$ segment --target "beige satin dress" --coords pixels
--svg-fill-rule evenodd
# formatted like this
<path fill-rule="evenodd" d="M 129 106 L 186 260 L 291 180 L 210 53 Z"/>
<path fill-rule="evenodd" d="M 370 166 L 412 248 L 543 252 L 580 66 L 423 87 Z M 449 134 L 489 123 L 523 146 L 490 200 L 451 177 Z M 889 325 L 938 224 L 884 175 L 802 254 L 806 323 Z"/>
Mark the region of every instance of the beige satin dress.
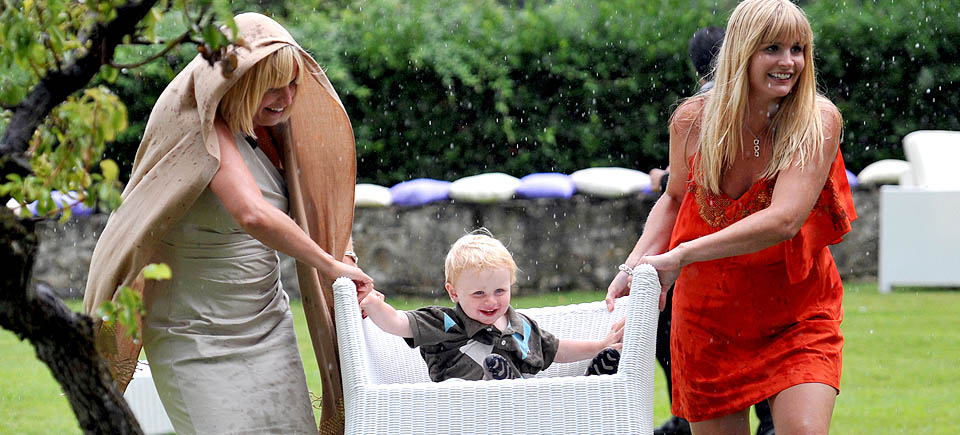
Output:
<path fill-rule="evenodd" d="M 180 222 L 173 227 L 163 239 L 158 257 L 172 268 L 173 279 L 159 283 L 147 296 L 148 313 L 143 319 L 143 344 L 161 400 L 178 434 L 264 433 L 318 433 L 287 298 L 281 286 L 278 253 L 244 232 L 208 186 Z M 252 147 L 241 137 L 236 137 L 238 148 L 267 201 L 285 212 L 289 209 L 284 178 L 260 150 Z"/>

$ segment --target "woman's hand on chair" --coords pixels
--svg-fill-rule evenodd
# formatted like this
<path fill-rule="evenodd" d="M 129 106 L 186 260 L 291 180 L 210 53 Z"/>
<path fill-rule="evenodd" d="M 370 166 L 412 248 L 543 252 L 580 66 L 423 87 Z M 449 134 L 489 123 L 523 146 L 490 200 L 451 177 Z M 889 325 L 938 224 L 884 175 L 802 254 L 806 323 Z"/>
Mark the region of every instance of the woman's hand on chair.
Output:
<path fill-rule="evenodd" d="M 640 263 L 652 265 L 658 271 L 658 276 L 661 286 L 661 292 L 659 300 L 659 310 L 661 311 L 665 308 L 667 292 L 675 282 L 679 276 L 681 269 L 681 265 L 679 260 L 675 254 L 674 249 L 662 254 L 642 257 Z"/>
<path fill-rule="evenodd" d="M 357 289 L 358 301 L 362 301 L 364 297 L 374 289 L 374 282 L 372 278 L 365 273 L 360 268 L 341 262 L 334 262 L 333 266 L 335 269 L 332 274 L 333 278 L 340 277 L 346 277 L 352 280 Z"/>
<path fill-rule="evenodd" d="M 608 287 L 607 294 L 605 300 L 608 311 L 612 312 L 615 307 L 615 300 L 620 297 L 630 294 L 631 276 L 623 271 L 619 271 L 611 283 Z"/>

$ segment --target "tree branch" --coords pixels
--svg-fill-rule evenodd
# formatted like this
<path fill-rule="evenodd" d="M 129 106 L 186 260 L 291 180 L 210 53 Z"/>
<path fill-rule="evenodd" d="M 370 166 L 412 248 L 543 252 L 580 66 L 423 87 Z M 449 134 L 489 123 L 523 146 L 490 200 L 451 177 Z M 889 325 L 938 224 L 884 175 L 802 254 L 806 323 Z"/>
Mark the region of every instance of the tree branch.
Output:
<path fill-rule="evenodd" d="M 116 18 L 107 24 L 97 23 L 86 30 L 91 44 L 88 53 L 60 70 L 48 70 L 46 75 L 14 109 L 8 126 L 0 142 L 0 156 L 21 155 L 26 149 L 28 143 L 34 132 L 51 110 L 66 99 L 69 95 L 86 86 L 97 73 L 101 66 L 112 59 L 117 45 L 121 43 L 124 37 L 135 33 L 137 24 L 147 15 L 157 0 L 130 0 L 123 5 L 116 8 Z"/>
<path fill-rule="evenodd" d="M 174 48 L 185 42 L 193 42 L 190 36 L 193 30 L 189 30 L 169 42 L 164 49 L 150 57 L 139 62 L 128 64 L 115 64 L 112 59 L 108 60 L 108 64 L 113 67 L 118 69 L 129 68 L 135 68 L 151 62 L 161 57 L 169 52 Z"/>

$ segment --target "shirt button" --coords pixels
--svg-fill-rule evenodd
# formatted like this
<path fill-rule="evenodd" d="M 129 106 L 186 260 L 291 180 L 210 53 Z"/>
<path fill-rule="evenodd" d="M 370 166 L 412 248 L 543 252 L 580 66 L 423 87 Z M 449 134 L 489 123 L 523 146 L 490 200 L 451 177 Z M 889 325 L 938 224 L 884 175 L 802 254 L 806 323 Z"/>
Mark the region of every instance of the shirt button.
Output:
<path fill-rule="evenodd" d="M 492 332 L 492 328 L 490 327 L 488 327 L 487 330 L 488 332 Z"/>

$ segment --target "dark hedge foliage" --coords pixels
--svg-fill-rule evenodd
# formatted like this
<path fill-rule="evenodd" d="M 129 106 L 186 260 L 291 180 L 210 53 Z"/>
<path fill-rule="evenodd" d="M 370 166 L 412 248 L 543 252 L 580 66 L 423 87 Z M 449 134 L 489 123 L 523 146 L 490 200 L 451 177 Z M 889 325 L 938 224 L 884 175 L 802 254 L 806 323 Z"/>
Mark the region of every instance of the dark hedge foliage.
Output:
<path fill-rule="evenodd" d="M 810 17 L 815 36 L 819 85 L 837 105 L 845 119 L 845 140 L 843 151 L 848 167 L 857 171 L 871 162 L 886 158 L 903 158 L 902 137 L 912 131 L 926 129 L 960 130 L 960 53 L 957 48 L 960 37 L 960 1 L 881 0 L 869 1 L 813 2 L 804 9 Z"/>
<path fill-rule="evenodd" d="M 332 1 L 315 10 L 301 3 L 271 3 L 269 9 L 322 64 L 345 104 L 357 136 L 359 180 L 388 186 L 417 176 L 451 180 L 481 172 L 500 171 L 517 176 L 546 171 L 570 172 L 592 166 L 625 166 L 645 171 L 667 164 L 668 118 L 679 100 L 697 90 L 696 79 L 687 55 L 687 39 L 698 28 L 711 25 L 723 26 L 736 0 L 686 0 L 682 1 L 614 0 L 519 2 L 436 0 L 363 0 L 337 8 Z M 800 1 L 814 27 L 818 80 L 821 90 L 838 105 L 846 120 L 844 152 L 848 167 L 855 171 L 880 158 L 903 158 L 900 141 L 905 134 L 918 129 L 959 129 L 960 72 L 956 41 L 960 40 L 960 1 L 882 0 L 874 1 Z M 118 81 L 121 95 L 138 95 L 130 113 L 132 129 L 116 147 L 132 155 L 149 104 L 160 92 L 167 68 L 157 68 L 144 76 Z"/>
<path fill-rule="evenodd" d="M 509 8 L 495 2 L 425 1 L 381 1 L 356 2 L 333 20 L 304 18 L 295 27 L 296 36 L 323 62 L 340 90 L 357 132 L 360 179 L 388 185 L 413 177 L 431 177 L 451 180 L 485 171 L 500 171 L 519 176 L 541 171 L 572 172 L 586 167 L 611 165 L 642 168 L 665 164 L 667 153 L 666 121 L 678 99 L 696 90 L 696 81 L 686 56 L 687 37 L 701 26 L 722 23 L 724 18 L 713 13 L 714 2 L 694 1 L 677 8 L 675 2 L 625 1 L 526 3 L 524 8 Z"/>

